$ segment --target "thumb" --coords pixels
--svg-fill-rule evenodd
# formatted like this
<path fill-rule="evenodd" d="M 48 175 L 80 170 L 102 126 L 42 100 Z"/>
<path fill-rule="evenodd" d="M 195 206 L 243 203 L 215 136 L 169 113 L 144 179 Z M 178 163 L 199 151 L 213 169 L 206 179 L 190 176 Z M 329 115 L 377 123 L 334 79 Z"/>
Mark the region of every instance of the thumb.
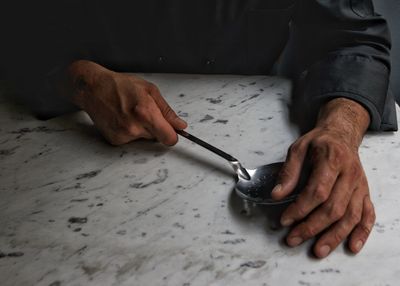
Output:
<path fill-rule="evenodd" d="M 277 179 L 277 183 L 273 190 L 272 189 L 271 197 L 276 200 L 280 200 L 282 199 L 294 191 L 299 181 L 300 176 L 306 156 L 308 145 L 304 140 L 299 140 L 290 147 L 288 151 L 287 157 L 279 174 Z"/>
<path fill-rule="evenodd" d="M 179 117 L 177 115 L 168 104 L 164 101 L 164 103 L 158 104 L 157 104 L 159 107 L 165 119 L 171 124 L 174 129 L 181 130 L 185 129 L 187 127 L 187 123 Z"/>
<path fill-rule="evenodd" d="M 166 101 L 161 95 L 160 92 L 156 86 L 151 86 L 150 91 L 150 95 L 154 100 L 159 108 L 162 114 L 167 121 L 174 129 L 181 130 L 185 129 L 187 127 L 187 123 L 176 114 Z"/>

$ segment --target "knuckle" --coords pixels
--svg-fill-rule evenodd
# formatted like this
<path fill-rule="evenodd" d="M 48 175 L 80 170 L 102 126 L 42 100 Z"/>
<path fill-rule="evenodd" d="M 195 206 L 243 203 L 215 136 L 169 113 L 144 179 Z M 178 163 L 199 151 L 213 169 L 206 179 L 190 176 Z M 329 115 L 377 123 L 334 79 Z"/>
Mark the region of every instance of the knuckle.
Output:
<path fill-rule="evenodd" d="M 292 178 L 292 173 L 286 165 L 284 165 L 280 171 L 279 173 L 279 177 L 281 180 L 285 180 L 290 178 L 291 176 Z"/>
<path fill-rule="evenodd" d="M 370 217 L 371 224 L 373 224 L 376 220 L 376 214 L 374 210 L 374 208 L 372 208 L 369 213 Z"/>
<path fill-rule="evenodd" d="M 358 224 L 361 220 L 361 213 L 354 210 L 352 210 L 349 215 L 349 219 L 352 224 L 354 225 Z"/>
<path fill-rule="evenodd" d="M 136 93 L 139 97 L 144 98 L 146 98 L 148 95 L 148 90 L 147 92 L 146 87 L 140 84 L 139 83 L 136 87 Z"/>
<path fill-rule="evenodd" d="M 348 154 L 344 148 L 341 148 L 343 147 L 338 145 L 340 144 L 333 144 L 332 148 L 336 157 L 340 159 L 341 159 L 349 157 L 347 156 Z"/>
<path fill-rule="evenodd" d="M 324 158 L 326 153 L 327 153 L 326 148 L 325 146 L 317 145 L 316 145 L 314 141 L 310 149 L 310 157 L 311 161 L 315 163 Z"/>
<path fill-rule="evenodd" d="M 298 205 L 296 211 L 297 215 L 299 218 L 303 218 L 307 216 L 308 214 L 308 212 L 307 208 L 302 205 Z"/>
<path fill-rule="evenodd" d="M 371 208 L 366 211 L 366 216 L 365 221 L 366 219 L 366 224 L 371 225 L 373 225 L 374 224 L 376 220 L 376 216 L 375 211 L 373 207 L 373 205 L 371 205 Z"/>
<path fill-rule="evenodd" d="M 365 236 L 368 237 L 372 230 L 372 227 L 369 227 L 364 224 L 362 224 L 361 223 L 360 228 L 362 232 L 362 234 L 363 232 Z"/>
<path fill-rule="evenodd" d="M 158 92 L 159 90 L 157 86 L 153 83 L 151 82 L 147 82 L 147 86 L 150 91 L 154 91 Z"/>
<path fill-rule="evenodd" d="M 360 187 L 364 189 L 365 189 L 366 193 L 369 194 L 369 185 L 365 174 L 363 168 L 362 171 L 363 174 L 360 181 Z"/>
<path fill-rule="evenodd" d="M 327 189 L 324 185 L 320 184 L 318 184 L 315 188 L 313 196 L 315 200 L 319 202 L 323 202 L 327 200 L 329 196 L 329 193 Z"/>
<path fill-rule="evenodd" d="M 317 232 L 316 228 L 307 224 L 305 226 L 304 224 L 303 231 L 303 236 L 307 238 L 309 238 L 314 237 L 317 233 Z"/>
<path fill-rule="evenodd" d="M 334 233 L 333 231 L 333 235 L 332 237 L 335 244 L 336 245 L 340 244 L 344 238 L 340 232 L 339 231 L 335 231 Z"/>
<path fill-rule="evenodd" d="M 332 168 L 336 169 L 349 159 L 349 157 L 345 150 L 340 146 L 337 144 L 332 144 L 330 147 L 330 149 L 328 155 L 328 161 L 329 161 Z"/>
<path fill-rule="evenodd" d="M 176 116 L 175 113 L 169 105 L 166 105 L 161 108 L 161 110 L 162 114 L 167 118 L 173 117 Z"/>
<path fill-rule="evenodd" d="M 320 135 L 318 136 L 313 138 L 312 142 L 312 146 L 315 147 L 322 146 L 326 145 L 330 141 L 327 135 Z"/>
<path fill-rule="evenodd" d="M 125 129 L 128 134 L 129 135 L 136 138 L 136 137 L 140 137 L 141 133 L 135 124 L 129 123 L 125 125 Z"/>
<path fill-rule="evenodd" d="M 150 121 L 150 115 L 151 113 L 148 107 L 146 106 L 141 105 L 137 105 L 135 108 L 134 112 L 136 116 L 137 116 L 139 120 L 146 121 L 146 122 Z"/>
<path fill-rule="evenodd" d="M 296 140 L 289 148 L 289 152 L 288 152 L 290 156 L 299 157 L 300 157 L 303 152 L 303 150 L 301 142 L 297 141 Z"/>
<path fill-rule="evenodd" d="M 311 145 L 312 149 L 315 149 L 320 151 L 321 152 L 328 152 L 328 151 L 335 154 L 340 154 L 340 152 L 344 150 L 343 149 L 340 143 L 334 138 L 330 135 L 326 134 L 323 134 L 313 138 Z"/>
<path fill-rule="evenodd" d="M 349 170 L 349 175 L 354 178 L 358 178 L 362 175 L 362 171 L 358 163 L 353 162 L 350 167 Z"/>
<path fill-rule="evenodd" d="M 115 136 L 107 136 L 105 137 L 108 142 L 112 145 L 115 146 L 119 146 L 125 143 L 127 143 L 122 139 L 123 138 L 117 135 L 113 135 Z"/>
<path fill-rule="evenodd" d="M 327 208 L 327 214 L 328 218 L 332 221 L 336 221 L 343 217 L 345 213 L 345 209 L 343 205 L 344 204 L 337 203 Z"/>

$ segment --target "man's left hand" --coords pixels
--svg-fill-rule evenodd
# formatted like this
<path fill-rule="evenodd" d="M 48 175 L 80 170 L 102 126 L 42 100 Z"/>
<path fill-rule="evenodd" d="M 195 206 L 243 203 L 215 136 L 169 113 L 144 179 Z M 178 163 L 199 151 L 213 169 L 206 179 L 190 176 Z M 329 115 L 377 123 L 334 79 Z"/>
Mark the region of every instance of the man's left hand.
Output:
<path fill-rule="evenodd" d="M 321 110 L 316 127 L 293 143 L 288 152 L 288 156 L 279 176 L 278 183 L 272 194 L 273 198 L 279 200 L 291 193 L 297 185 L 302 167 L 306 157 L 311 161 L 312 170 L 306 186 L 295 202 L 290 205 L 281 216 L 281 223 L 284 227 L 297 223 L 287 236 L 286 241 L 289 246 L 296 246 L 309 239 L 319 235 L 314 247 L 314 252 L 317 257 L 326 257 L 343 241 L 348 237 L 348 247 L 354 253 L 359 252 L 365 243 L 371 231 L 375 221 L 375 214 L 373 205 L 370 198 L 367 180 L 358 155 L 358 149 L 369 123 L 369 114 L 362 106 L 355 102 L 344 98 L 340 98 L 329 101 Z"/>

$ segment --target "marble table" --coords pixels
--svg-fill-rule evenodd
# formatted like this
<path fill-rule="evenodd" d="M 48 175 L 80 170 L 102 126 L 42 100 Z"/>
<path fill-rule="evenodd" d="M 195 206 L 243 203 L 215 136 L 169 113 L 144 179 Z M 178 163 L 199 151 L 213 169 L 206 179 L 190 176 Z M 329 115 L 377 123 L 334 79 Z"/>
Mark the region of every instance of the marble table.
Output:
<path fill-rule="evenodd" d="M 80 112 L 46 121 L 36 120 L 19 107 L 2 100 L 0 110 L 0 285 L 182 285 L 399 285 L 400 273 L 400 230 L 398 161 L 400 163 L 400 133 L 367 134 L 360 151 L 377 213 L 376 225 L 364 250 L 358 256 L 350 255 L 342 245 L 327 258 L 319 261 L 310 254 L 311 241 L 296 248 L 288 248 L 282 241 L 288 229 L 274 229 L 278 208 L 246 208 L 233 191 L 235 180 L 229 165 L 218 157 L 182 138 L 176 146 L 168 148 L 155 142 L 139 141 L 119 147 L 113 147 L 104 142 L 84 113 Z M 251 167 L 283 160 L 288 147 L 297 136 L 297 128 L 288 121 L 288 103 L 291 86 L 289 81 L 274 77 L 171 75 L 147 74 L 145 78 L 157 84 L 170 104 L 189 124 L 188 131 L 216 145 L 241 159 L 246 166 Z"/>

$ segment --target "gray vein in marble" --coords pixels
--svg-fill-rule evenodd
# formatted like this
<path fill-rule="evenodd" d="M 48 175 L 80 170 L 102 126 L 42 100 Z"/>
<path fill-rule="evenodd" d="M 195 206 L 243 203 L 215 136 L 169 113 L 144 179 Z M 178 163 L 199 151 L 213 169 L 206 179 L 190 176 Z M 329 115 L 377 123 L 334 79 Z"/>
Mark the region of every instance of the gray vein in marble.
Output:
<path fill-rule="evenodd" d="M 145 183 L 141 182 L 137 183 L 133 183 L 129 185 L 131 188 L 140 189 L 146 188 L 152 185 L 155 185 L 163 183 L 168 177 L 168 169 L 159 169 L 157 172 L 156 176 L 157 178 L 149 182 Z"/>
<path fill-rule="evenodd" d="M 214 117 L 208 114 L 206 114 L 203 118 L 198 121 L 202 123 L 203 122 L 204 122 L 214 119 Z"/>

